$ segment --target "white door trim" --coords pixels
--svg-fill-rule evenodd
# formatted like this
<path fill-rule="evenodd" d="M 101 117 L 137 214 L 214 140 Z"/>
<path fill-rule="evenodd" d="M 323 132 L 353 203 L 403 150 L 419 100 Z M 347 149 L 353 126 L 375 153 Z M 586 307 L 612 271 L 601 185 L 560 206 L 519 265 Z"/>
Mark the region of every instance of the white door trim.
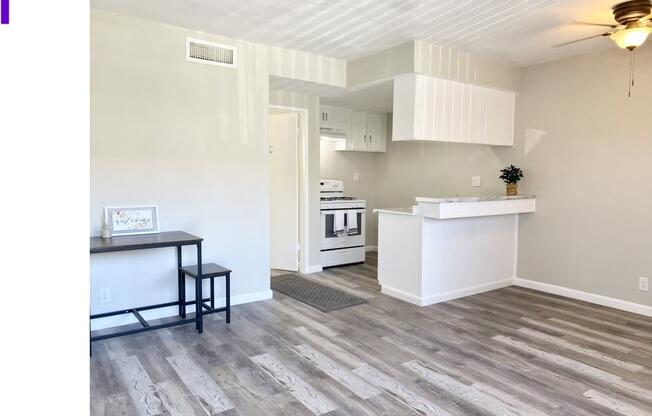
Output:
<path fill-rule="evenodd" d="M 309 154 L 308 150 L 309 142 L 308 138 L 309 126 L 309 114 L 308 109 L 303 108 L 279 105 L 269 105 L 270 110 L 293 112 L 298 113 L 301 145 L 301 149 L 299 160 L 299 181 L 304 185 L 299 187 L 299 226 L 300 234 L 299 243 L 300 247 L 299 266 L 300 273 L 309 273 L 308 268 L 310 263 L 309 254 L 309 198 L 308 178 L 309 166 Z"/>

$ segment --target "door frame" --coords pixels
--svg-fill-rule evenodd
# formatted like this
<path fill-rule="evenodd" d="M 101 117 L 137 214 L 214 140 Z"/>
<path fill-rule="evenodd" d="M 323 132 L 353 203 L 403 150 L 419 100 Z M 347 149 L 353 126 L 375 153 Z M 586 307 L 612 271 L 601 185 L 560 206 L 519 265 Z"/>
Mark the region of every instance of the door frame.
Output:
<path fill-rule="evenodd" d="M 297 114 L 299 122 L 300 148 L 298 164 L 298 182 L 297 186 L 299 195 L 298 199 L 299 203 L 298 211 L 299 215 L 299 272 L 305 274 L 309 272 L 309 188 L 309 142 L 308 138 L 309 126 L 309 113 L 308 109 L 304 108 L 280 105 L 269 105 L 269 112 L 292 112 Z"/>

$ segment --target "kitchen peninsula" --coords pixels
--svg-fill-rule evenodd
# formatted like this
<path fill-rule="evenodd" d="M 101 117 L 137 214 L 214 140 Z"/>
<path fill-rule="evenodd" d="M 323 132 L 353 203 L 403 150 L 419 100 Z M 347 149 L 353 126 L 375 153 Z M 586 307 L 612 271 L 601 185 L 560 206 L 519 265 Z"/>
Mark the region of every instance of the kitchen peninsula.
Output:
<path fill-rule="evenodd" d="M 516 261 L 519 214 L 535 212 L 535 197 L 531 195 L 503 196 L 440 198 L 416 197 L 417 205 L 411 208 L 374 210 L 378 215 L 378 278 L 382 292 L 420 306 L 424 306 L 503 287 L 511 284 L 516 274 Z"/>

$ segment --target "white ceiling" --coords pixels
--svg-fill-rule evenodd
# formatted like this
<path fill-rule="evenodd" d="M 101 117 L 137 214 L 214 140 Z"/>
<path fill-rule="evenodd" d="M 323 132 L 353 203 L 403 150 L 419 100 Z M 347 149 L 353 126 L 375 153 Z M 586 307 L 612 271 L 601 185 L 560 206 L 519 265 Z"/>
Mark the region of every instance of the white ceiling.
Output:
<path fill-rule="evenodd" d="M 513 64 L 527 65 L 607 48 L 615 47 L 608 38 L 599 38 L 562 48 L 552 48 L 551 45 L 602 32 L 602 28 L 573 24 L 576 20 L 612 23 L 611 6 L 619 0 L 90 0 L 93 8 L 135 16 L 202 31 L 350 60 L 414 39 L 421 39 Z"/>

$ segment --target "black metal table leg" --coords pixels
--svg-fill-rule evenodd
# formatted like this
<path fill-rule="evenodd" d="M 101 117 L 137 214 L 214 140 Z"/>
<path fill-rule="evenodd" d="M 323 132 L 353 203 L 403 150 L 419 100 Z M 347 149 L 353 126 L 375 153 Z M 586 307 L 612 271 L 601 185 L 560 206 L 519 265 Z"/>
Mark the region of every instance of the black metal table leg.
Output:
<path fill-rule="evenodd" d="M 226 303 L 226 323 L 230 323 L 230 273 L 229 273 L 225 275 Z"/>
<path fill-rule="evenodd" d="M 181 272 L 182 262 L 182 246 L 177 246 L 177 261 L 178 283 L 178 292 L 179 312 L 179 316 L 185 319 L 185 275 Z"/>
<path fill-rule="evenodd" d="M 202 269 L 202 253 L 201 242 L 197 244 L 197 277 L 195 280 L 195 285 L 196 307 L 195 311 L 196 319 L 196 329 L 199 333 L 203 333 L 203 327 L 202 290 L 202 278 L 203 274 Z"/>
<path fill-rule="evenodd" d="M 211 277 L 210 280 L 210 289 L 211 305 L 211 309 L 213 309 L 215 308 L 214 293 L 214 277 Z"/>

